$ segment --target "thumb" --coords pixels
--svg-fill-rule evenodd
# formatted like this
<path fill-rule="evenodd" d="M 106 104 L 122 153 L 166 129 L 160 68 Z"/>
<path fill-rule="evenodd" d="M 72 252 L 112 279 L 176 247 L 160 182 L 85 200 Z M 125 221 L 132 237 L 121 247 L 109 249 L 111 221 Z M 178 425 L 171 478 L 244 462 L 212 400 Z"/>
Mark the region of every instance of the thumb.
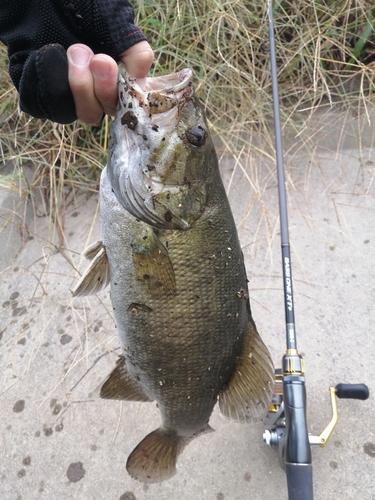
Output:
<path fill-rule="evenodd" d="M 145 86 L 147 74 L 154 60 L 154 53 L 147 41 L 141 41 L 123 52 L 120 56 L 121 61 L 124 65 L 128 73 L 133 77 L 137 79 L 137 83 L 141 88 Z"/>

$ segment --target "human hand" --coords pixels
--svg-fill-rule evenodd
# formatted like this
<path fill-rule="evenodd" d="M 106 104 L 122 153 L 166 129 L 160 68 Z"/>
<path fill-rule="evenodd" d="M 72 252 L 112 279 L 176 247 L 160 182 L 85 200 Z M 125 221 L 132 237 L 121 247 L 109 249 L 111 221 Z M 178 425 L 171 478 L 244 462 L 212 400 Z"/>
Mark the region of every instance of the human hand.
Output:
<path fill-rule="evenodd" d="M 69 73 L 69 83 L 73 96 L 78 119 L 88 124 L 96 124 L 102 119 L 103 113 L 114 116 L 116 112 L 117 98 L 118 67 L 116 61 L 106 54 L 95 54 L 88 46 L 81 44 L 73 44 L 67 50 Z M 131 76 L 135 77 L 141 88 L 145 85 L 146 77 L 154 59 L 154 54 L 149 44 L 145 41 L 141 41 L 120 54 L 120 59 Z"/>

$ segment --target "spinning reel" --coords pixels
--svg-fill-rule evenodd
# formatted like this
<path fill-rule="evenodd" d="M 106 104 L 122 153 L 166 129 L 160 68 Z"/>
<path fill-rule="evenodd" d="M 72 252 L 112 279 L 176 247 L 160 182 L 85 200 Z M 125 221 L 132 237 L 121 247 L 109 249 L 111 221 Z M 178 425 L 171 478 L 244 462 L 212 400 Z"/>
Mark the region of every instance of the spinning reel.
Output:
<path fill-rule="evenodd" d="M 286 472 L 287 478 L 289 500 L 313 500 L 312 464 L 311 455 L 311 445 L 317 445 L 323 448 L 327 443 L 336 425 L 338 418 L 337 398 L 342 399 L 351 399 L 366 400 L 369 396 L 368 387 L 364 384 L 339 384 L 335 387 L 331 386 L 329 389 L 332 413 L 332 418 L 326 427 L 318 436 L 309 434 L 307 430 L 306 415 L 306 400 L 305 383 L 303 369 L 303 359 L 296 353 L 287 353 L 283 358 L 283 370 L 289 370 L 284 372 L 280 369 L 276 369 L 274 395 L 264 422 L 267 428 L 262 436 L 266 445 L 276 450 L 281 468 Z"/>

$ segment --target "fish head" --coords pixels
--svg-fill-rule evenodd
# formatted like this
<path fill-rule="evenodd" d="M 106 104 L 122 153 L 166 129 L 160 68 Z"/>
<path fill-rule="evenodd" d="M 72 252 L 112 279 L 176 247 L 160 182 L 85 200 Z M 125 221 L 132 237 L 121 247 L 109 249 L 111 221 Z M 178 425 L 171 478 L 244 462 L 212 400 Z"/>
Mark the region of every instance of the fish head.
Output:
<path fill-rule="evenodd" d="M 147 79 L 145 91 L 131 78 L 123 68 L 120 73 L 119 88 L 119 102 L 115 120 L 112 127 L 109 149 L 107 172 L 114 192 L 121 205 L 137 218 L 155 227 L 163 229 L 188 229 L 200 218 L 206 206 L 208 187 L 210 182 L 212 158 L 215 153 L 203 109 L 193 89 L 191 69 L 185 69 L 175 74 Z"/>

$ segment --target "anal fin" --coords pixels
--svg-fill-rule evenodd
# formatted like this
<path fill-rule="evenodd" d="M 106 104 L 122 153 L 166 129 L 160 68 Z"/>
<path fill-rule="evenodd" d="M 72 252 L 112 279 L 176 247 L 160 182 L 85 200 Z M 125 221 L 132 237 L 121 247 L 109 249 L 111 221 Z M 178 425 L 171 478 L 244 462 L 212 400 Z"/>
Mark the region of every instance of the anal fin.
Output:
<path fill-rule="evenodd" d="M 138 381 L 131 377 L 127 371 L 124 356 L 120 356 L 118 360 L 115 368 L 111 373 L 101 388 L 100 397 L 106 399 L 118 399 L 122 400 L 146 402 L 152 401 L 143 391 Z"/>
<path fill-rule="evenodd" d="M 274 369 L 272 360 L 268 350 L 264 344 L 257 331 L 253 322 L 249 318 L 242 355 L 238 358 L 234 371 L 229 381 L 219 394 L 219 406 L 221 411 L 224 416 L 230 419 L 241 422 L 248 422 L 261 420 L 265 415 L 268 409 L 273 393 L 274 379 Z"/>
<path fill-rule="evenodd" d="M 107 286 L 110 281 L 110 273 L 108 260 L 104 246 L 101 241 L 98 241 L 91 245 L 84 251 L 83 255 L 88 258 L 91 262 L 78 282 L 71 292 L 74 297 L 84 296 L 97 293 L 98 292 Z"/>

